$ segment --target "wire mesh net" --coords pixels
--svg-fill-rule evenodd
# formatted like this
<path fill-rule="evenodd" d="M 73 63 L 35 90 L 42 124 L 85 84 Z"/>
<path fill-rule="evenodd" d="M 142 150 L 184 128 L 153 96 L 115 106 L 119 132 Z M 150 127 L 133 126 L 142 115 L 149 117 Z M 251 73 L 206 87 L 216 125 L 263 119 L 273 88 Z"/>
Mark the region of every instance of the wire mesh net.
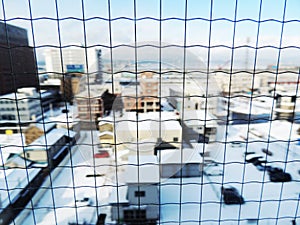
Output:
<path fill-rule="evenodd" d="M 145 1 L 141 0 L 73 1 L 2 0 L 0 14 L 0 147 L 1 157 L 0 224 L 208 224 L 299 224 L 299 116 L 298 95 L 299 73 L 299 30 L 298 2 L 294 0 L 266 1 L 229 1 L 165 0 Z"/>

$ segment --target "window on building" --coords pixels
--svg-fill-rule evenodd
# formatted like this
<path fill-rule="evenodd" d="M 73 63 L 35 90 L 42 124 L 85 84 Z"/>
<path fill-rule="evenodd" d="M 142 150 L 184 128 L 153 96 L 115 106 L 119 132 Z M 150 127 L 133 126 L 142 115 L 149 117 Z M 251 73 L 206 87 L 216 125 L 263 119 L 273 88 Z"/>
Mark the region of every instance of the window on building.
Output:
<path fill-rule="evenodd" d="M 120 219 L 106 224 L 147 224 L 134 221 L 146 217 L 145 205 L 129 203 L 123 191 L 127 184 L 128 157 L 153 157 L 157 159 L 173 149 L 176 157 L 186 150 L 193 150 L 194 155 L 212 156 L 218 166 L 200 157 L 205 175 L 192 180 L 188 179 L 172 180 L 172 174 L 166 179 L 155 180 L 159 196 L 157 203 L 150 205 L 159 208 L 157 224 L 242 224 L 246 223 L 271 224 L 299 224 L 300 219 L 299 184 L 299 129 L 300 113 L 297 104 L 299 93 L 299 33 L 300 23 L 296 0 L 263 1 L 222 0 L 216 1 L 188 0 L 184 1 L 162 0 L 153 1 L 139 0 L 113 0 L 103 1 L 89 0 L 66 1 L 50 0 L 45 1 L 23 0 L 14 1 L 2 0 L 1 4 L 0 23 L 0 93 L 8 86 L 15 91 L 19 84 L 26 86 L 27 79 L 36 78 L 38 90 L 48 89 L 54 92 L 47 100 L 45 93 L 36 93 L 32 96 L 20 97 L 9 92 L 1 97 L 0 135 L 9 129 L 19 132 L 21 137 L 1 137 L 0 158 L 1 207 L 0 214 L 1 224 L 16 224 L 25 213 L 28 217 L 19 224 L 78 224 L 82 221 L 70 222 L 71 218 L 81 219 L 82 211 L 87 205 L 74 207 L 74 199 L 85 191 L 94 201 L 88 212 L 95 216 L 87 221 L 94 221 L 100 212 L 106 212 L 109 205 L 116 205 L 132 223 L 126 223 Z M 58 154 L 52 165 L 39 165 L 27 163 L 25 170 L 17 169 L 24 184 L 24 191 L 11 185 L 18 179 L 14 176 L 10 181 L 11 167 L 6 175 L 4 162 L 12 149 L 21 151 L 31 141 L 24 134 L 31 125 L 37 126 L 43 133 L 37 144 Z M 113 125 L 113 140 L 99 147 L 99 120 L 109 118 Z M 238 190 L 228 188 L 232 195 L 241 200 L 235 193 L 245 196 L 245 204 L 237 206 L 225 206 L 222 186 L 235 186 Z M 31 185 L 31 180 L 41 172 L 41 181 L 48 179 L 49 187 L 42 188 L 45 193 L 40 199 L 31 196 L 36 188 Z M 185 172 L 199 172 L 199 166 L 181 170 L 181 166 L 168 168 L 180 179 Z M 68 140 L 51 147 L 54 136 L 48 135 L 53 129 L 56 138 L 61 131 Z M 32 125 L 27 123 L 32 114 L 25 115 L 24 109 L 40 113 Z M 149 192 L 130 192 L 133 198 L 151 197 Z M 250 151 L 260 157 L 249 164 L 245 157 Z M 40 108 L 49 102 L 53 96 L 53 112 Z M 94 157 L 103 148 L 109 153 L 106 157 Z M 113 203 L 108 196 L 114 189 L 118 196 Z M 85 173 L 104 175 L 85 180 Z M 267 157 L 262 148 L 271 149 L 274 154 Z M 244 142 L 242 147 L 231 147 L 234 141 Z M 120 108 L 116 107 L 115 95 L 120 96 Z M 143 165 L 137 163 L 136 168 L 143 172 Z M 266 101 L 257 105 L 259 97 L 263 97 Z M 102 96 L 107 89 L 107 101 Z M 19 215 L 14 209 L 24 209 Z M 43 81 L 43 74 L 47 74 L 48 80 Z M 152 111 L 147 116 L 144 111 Z M 59 171 L 59 176 L 51 176 Z"/>
<path fill-rule="evenodd" d="M 142 220 L 146 219 L 146 210 L 145 210 L 139 209 L 141 210 L 137 210 L 136 213 L 136 218 Z"/>
<path fill-rule="evenodd" d="M 132 209 L 128 210 L 124 210 L 124 220 L 127 221 L 128 221 L 145 220 L 146 218 L 146 210 L 142 209 Z"/>
<path fill-rule="evenodd" d="M 145 197 L 145 191 L 135 191 L 134 195 L 135 193 L 135 197 Z"/>
<path fill-rule="evenodd" d="M 124 220 L 126 221 L 130 220 L 134 220 L 135 218 L 135 211 L 133 210 L 124 210 Z"/>

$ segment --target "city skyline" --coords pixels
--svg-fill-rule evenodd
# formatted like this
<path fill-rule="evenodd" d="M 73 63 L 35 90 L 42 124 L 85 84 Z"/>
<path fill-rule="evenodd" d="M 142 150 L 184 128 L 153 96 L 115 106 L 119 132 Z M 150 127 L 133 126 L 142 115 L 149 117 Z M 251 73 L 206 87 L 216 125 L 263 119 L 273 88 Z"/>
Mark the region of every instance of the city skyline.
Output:
<path fill-rule="evenodd" d="M 210 0 L 151 0 L 2 0 L 0 12 L 0 37 L 2 88 L 10 88 L 0 98 L 0 224 L 58 224 L 122 225 L 201 224 L 211 225 L 222 224 L 299 225 L 300 134 L 299 54 L 300 50 L 298 0 Z M 38 79 L 38 87 L 28 84 L 31 78 L 22 76 L 29 73 Z M 20 51 L 25 45 L 29 51 Z M 34 73 L 27 72 L 33 66 Z"/>
<path fill-rule="evenodd" d="M 46 45 L 64 47 L 75 43 L 80 46 L 91 47 L 97 45 L 102 49 L 104 59 L 110 57 L 110 44 L 114 47 L 120 45 L 130 45 L 134 47 L 136 43 L 155 41 L 159 43 L 160 41 L 174 45 L 185 46 L 200 59 L 206 63 L 210 61 L 210 66 L 224 65 L 229 59 L 231 67 L 231 58 L 233 53 L 233 67 L 245 67 L 247 56 L 250 63 L 248 65 L 249 69 L 254 68 L 255 47 L 258 46 L 256 67 L 261 68 L 277 64 L 280 46 L 280 64 L 291 66 L 298 66 L 299 44 L 300 46 L 296 0 L 280 1 L 275 4 L 271 1 L 263 1 L 260 7 L 260 1 L 230 1 L 226 3 L 219 1 L 187 1 L 187 8 L 184 1 L 161 1 L 162 10 L 160 15 L 160 1 L 136 1 L 136 8 L 133 1 L 104 1 L 100 2 L 92 1 L 65 1 L 57 3 L 58 10 L 56 15 L 55 1 L 20 1 L 4 1 L 5 17 L 0 11 L 0 18 L 7 20 L 9 24 L 18 25 L 27 29 L 31 46 L 35 43 L 38 61 L 44 61 L 43 55 Z M 59 19 L 60 33 L 58 36 L 57 15 Z M 210 33 L 210 11 L 213 19 Z M 236 9 L 237 23 L 233 23 Z M 84 23 L 80 20 L 83 18 L 82 7 L 84 11 Z M 160 16 L 161 18 L 161 40 L 160 37 Z M 260 8 L 261 12 L 260 22 L 258 24 Z M 252 47 L 247 49 L 243 45 L 248 45 Z M 30 19 L 32 15 L 33 28 Z M 136 15 L 136 28 L 134 20 Z M 230 50 L 233 45 L 235 50 Z M 20 18 L 29 19 L 25 21 Z M 31 7 L 29 12 L 29 2 Z M 208 59 L 208 49 L 210 54 Z"/>

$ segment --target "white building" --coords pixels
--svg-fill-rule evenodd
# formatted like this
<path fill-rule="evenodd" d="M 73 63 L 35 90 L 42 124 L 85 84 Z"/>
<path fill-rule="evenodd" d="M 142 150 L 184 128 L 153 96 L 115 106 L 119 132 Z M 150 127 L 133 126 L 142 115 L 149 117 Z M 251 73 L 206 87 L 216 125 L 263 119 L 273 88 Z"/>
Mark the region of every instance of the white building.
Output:
<path fill-rule="evenodd" d="M 299 94 L 294 91 L 286 92 L 285 92 L 277 91 L 275 97 L 276 104 L 274 108 L 275 115 L 277 119 L 283 119 L 287 120 L 292 121 L 299 118 L 300 109 L 299 106 L 299 100 L 298 98 Z"/>
<path fill-rule="evenodd" d="M 97 66 L 96 53 L 95 49 L 86 49 L 82 47 L 78 47 L 72 46 L 73 47 L 62 48 L 64 49 L 53 48 L 49 48 L 44 52 L 45 58 L 46 68 L 46 72 L 51 73 L 58 74 L 70 72 L 80 72 L 84 73 L 89 72 L 89 73 L 97 71 Z M 89 71 L 87 71 L 87 64 L 88 62 Z M 63 60 L 60 59 L 62 55 Z M 62 76 L 58 76 L 59 78 Z"/>
<path fill-rule="evenodd" d="M 158 155 L 160 166 L 160 176 L 165 179 L 169 178 L 190 177 L 198 177 L 202 175 L 202 171 L 203 159 L 200 155 L 197 150 L 193 149 L 173 150 L 169 149 L 171 150 L 161 150 Z"/>
<path fill-rule="evenodd" d="M 167 98 L 169 103 L 178 111 L 181 112 L 184 105 L 184 110 L 198 110 L 203 109 L 201 110 L 207 109 L 212 113 L 216 113 L 217 105 L 217 98 L 220 94 L 219 88 L 212 74 L 210 77 L 208 80 L 201 77 L 201 79 L 194 79 L 190 78 L 190 79 L 186 78 L 184 91 L 183 88 L 182 82 L 184 81 L 178 79 L 179 84 L 174 83 L 162 84 L 165 86 L 162 88 L 168 90 L 168 92 L 162 94 Z M 204 77 L 206 79 L 206 75 L 199 75 Z"/>
<path fill-rule="evenodd" d="M 115 142 L 118 150 L 129 150 L 129 154 L 133 154 L 136 155 L 136 151 L 138 150 L 140 154 L 153 154 L 156 144 L 159 139 L 172 145 L 177 148 L 181 148 L 182 134 L 182 128 L 178 120 L 178 116 L 173 112 L 157 112 L 139 113 L 137 118 L 135 112 L 127 112 L 121 117 L 116 117 L 114 122 L 111 117 L 104 118 L 100 121 L 99 126 L 101 131 L 101 126 L 107 126 L 107 123 L 111 123 L 114 127 L 113 129 L 115 132 L 115 141 L 112 135 L 109 142 L 106 138 L 105 140 L 101 140 L 101 132 L 100 135 L 100 143 L 107 144 L 105 143 Z"/>
<path fill-rule="evenodd" d="M 4 122 L 5 121 L 11 121 L 19 123 L 22 122 L 28 122 L 35 119 L 42 114 L 40 96 L 35 90 L 35 88 L 20 88 L 17 93 L 12 93 L 0 96 L 0 121 Z"/>
<path fill-rule="evenodd" d="M 0 157 L 0 163 L 1 165 L 5 164 L 7 160 L 11 155 L 12 154 L 21 154 L 19 153 L 23 152 L 23 146 L 25 142 L 25 135 L 21 134 L 23 133 L 18 133 L 12 134 L 14 133 L 7 132 L 7 134 L 0 134 L 0 148 L 1 152 Z"/>
<path fill-rule="evenodd" d="M 222 97 L 219 98 L 219 104 L 218 111 L 219 115 L 226 115 L 223 118 L 224 123 L 227 119 L 227 115 L 229 112 L 228 118 L 232 123 L 237 124 L 243 124 L 254 123 L 265 122 L 271 119 L 273 108 L 273 96 L 269 95 L 270 96 L 262 96 L 255 94 L 246 94 L 240 93 L 239 96 L 235 96 L 234 98 Z"/>
<path fill-rule="evenodd" d="M 128 165 L 126 175 L 126 184 L 121 186 L 120 188 L 114 188 L 111 195 L 110 203 L 112 220 L 117 222 L 123 221 L 127 224 L 156 224 L 156 222 L 159 218 L 159 192 L 157 184 L 160 182 L 159 171 L 159 167 L 156 156 L 131 156 L 128 161 Z"/>
<path fill-rule="evenodd" d="M 197 134 L 196 141 L 203 142 L 201 141 L 200 140 L 200 135 L 203 136 L 203 141 L 206 142 L 212 142 L 216 141 L 217 135 L 217 129 L 218 125 L 217 122 L 217 118 L 207 110 L 186 110 L 184 114 L 184 118 L 183 119 L 185 124 L 190 128 Z"/>
<path fill-rule="evenodd" d="M 222 72 L 217 72 L 215 76 L 219 87 L 222 92 L 226 94 L 231 94 L 244 91 L 245 92 L 252 91 L 250 90 L 260 88 L 261 84 L 261 79 L 262 75 L 261 74 L 253 76 L 253 74 L 249 73 L 244 73 L 240 72 L 236 73 Z"/>

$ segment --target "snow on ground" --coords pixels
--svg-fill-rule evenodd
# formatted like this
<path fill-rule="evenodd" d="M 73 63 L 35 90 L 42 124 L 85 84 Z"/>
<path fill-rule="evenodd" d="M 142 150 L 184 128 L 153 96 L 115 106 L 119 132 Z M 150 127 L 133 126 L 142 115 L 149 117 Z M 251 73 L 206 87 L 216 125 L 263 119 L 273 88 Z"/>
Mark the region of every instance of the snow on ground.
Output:
<path fill-rule="evenodd" d="M 81 145 L 72 150 L 72 157 L 63 168 L 57 168 L 59 170 L 59 175 L 53 180 L 51 180 L 51 184 L 46 191 L 38 202 L 34 207 L 34 210 L 28 209 L 28 215 L 22 224 L 36 224 L 43 225 L 60 224 L 64 225 L 74 221 L 83 221 L 83 219 L 92 224 L 96 224 L 97 216 L 101 213 L 109 213 L 107 204 L 111 186 L 110 174 L 108 173 L 103 176 L 95 177 L 91 176 L 95 173 L 98 174 L 100 170 L 94 171 L 91 161 L 87 161 L 86 154 L 88 151 L 92 152 L 96 150 L 88 145 Z M 91 199 L 90 204 L 81 206 L 80 203 L 75 203 L 75 198 L 79 200 L 85 197 Z M 89 133 L 84 138 L 83 143 L 91 142 Z M 93 155 L 91 152 L 89 155 Z"/>
<path fill-rule="evenodd" d="M 300 176 L 298 172 L 300 168 L 299 163 L 300 146 L 295 143 L 276 142 L 272 143 L 265 143 L 266 137 L 256 136 L 262 129 L 266 129 L 268 124 L 251 125 L 251 129 L 256 129 L 256 132 L 250 133 L 247 125 L 239 125 L 229 126 L 227 142 L 240 141 L 249 134 L 249 143 L 233 144 L 214 144 L 209 147 L 216 161 L 220 162 L 224 170 L 224 176 L 206 176 L 193 178 L 173 179 L 163 180 L 159 187 L 160 192 L 161 212 L 160 224 L 200 224 L 210 225 L 219 224 L 258 224 L 265 225 L 278 224 L 289 225 L 295 217 L 300 224 L 299 197 L 299 184 Z M 111 185 L 124 182 L 123 170 L 118 170 L 118 177 L 115 176 L 116 172 L 114 166 L 107 170 L 96 169 L 96 173 L 106 172 L 106 176 L 92 177 L 88 182 L 85 175 L 94 173 L 93 165 L 98 163 L 90 159 L 96 148 L 89 145 L 79 145 L 73 155 L 72 160 L 73 170 L 71 167 L 62 169 L 58 177 L 52 181 L 52 188 L 48 189 L 35 207 L 27 217 L 23 224 L 34 224 L 34 219 L 38 225 L 47 224 L 66 224 L 75 218 L 77 212 L 77 218 L 93 216 L 94 222 L 98 213 L 107 213 L 107 220 L 109 223 L 109 215 L 108 198 L 112 189 Z M 245 162 L 244 151 L 252 151 L 265 157 L 276 166 L 280 165 L 287 172 L 291 174 L 293 181 L 285 183 L 276 183 L 270 182 L 269 175 L 264 171 L 259 171 L 254 165 Z M 220 191 L 222 184 L 235 186 L 245 199 L 245 205 L 224 205 Z M 75 209 L 75 203 L 74 196 L 88 194 L 94 201 L 91 206 Z M 92 143 L 90 132 L 86 132 L 81 143 Z M 202 152 L 208 146 L 192 143 L 196 150 Z M 262 148 L 268 148 L 274 155 L 269 156 L 262 152 Z M 270 141 L 279 137 L 274 134 L 274 138 L 270 137 Z M 71 160 L 66 165 L 71 166 Z M 95 144 L 96 135 L 93 139 Z"/>

